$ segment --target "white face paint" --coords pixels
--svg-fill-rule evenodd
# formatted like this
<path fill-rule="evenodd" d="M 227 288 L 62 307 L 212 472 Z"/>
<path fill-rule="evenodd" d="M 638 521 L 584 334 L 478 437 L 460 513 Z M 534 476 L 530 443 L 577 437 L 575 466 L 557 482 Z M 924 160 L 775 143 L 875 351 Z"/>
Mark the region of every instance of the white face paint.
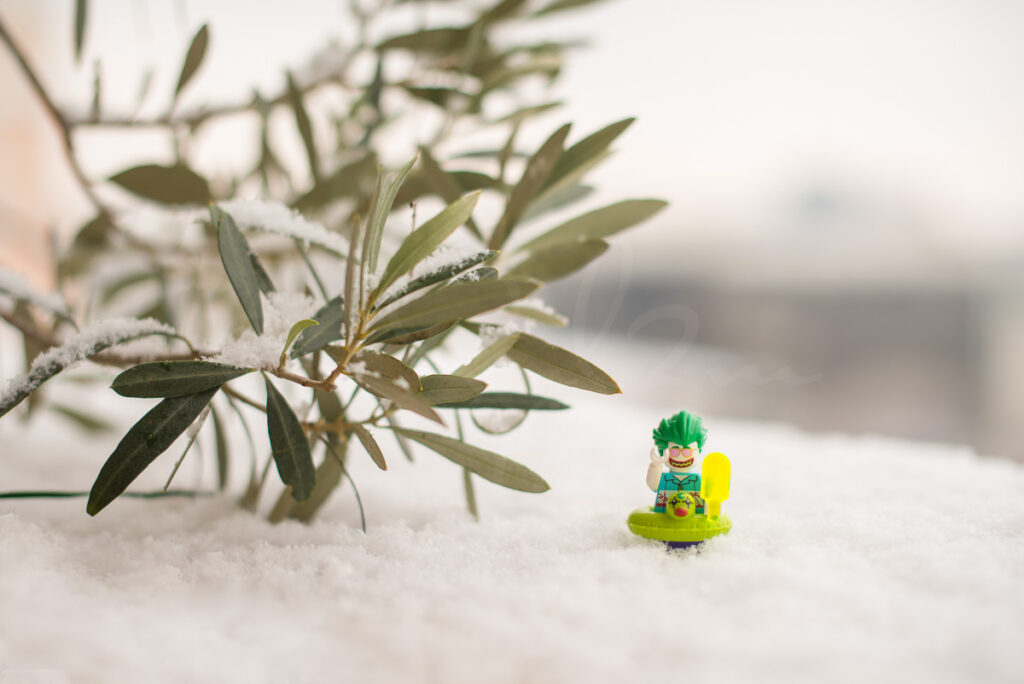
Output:
<path fill-rule="evenodd" d="M 667 464 L 671 472 L 688 472 L 693 470 L 699 466 L 700 458 L 700 451 L 696 442 L 691 443 L 689 446 L 684 447 L 671 441 L 665 451 L 668 457 Z"/>

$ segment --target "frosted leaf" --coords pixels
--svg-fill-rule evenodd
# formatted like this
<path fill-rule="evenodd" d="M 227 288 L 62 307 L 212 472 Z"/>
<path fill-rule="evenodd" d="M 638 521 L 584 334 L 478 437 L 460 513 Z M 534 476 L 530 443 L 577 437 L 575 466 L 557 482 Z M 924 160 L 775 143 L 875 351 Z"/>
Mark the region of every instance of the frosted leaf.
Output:
<path fill-rule="evenodd" d="M 344 255 L 348 253 L 348 242 L 339 235 L 327 230 L 321 223 L 308 220 L 282 203 L 257 200 L 231 200 L 220 203 L 221 207 L 232 216 L 240 227 L 258 229 L 301 240 L 307 243 L 313 243 L 339 254 Z"/>
<path fill-rule="evenodd" d="M 312 317 L 318 308 L 315 300 L 302 294 L 285 292 L 273 292 L 265 299 L 263 307 L 264 321 L 264 331 L 261 336 L 251 329 L 247 329 L 238 337 L 227 341 L 222 345 L 219 353 L 206 357 L 206 360 L 244 368 L 269 369 L 276 369 L 280 362 L 281 353 L 290 330 L 297 321 Z"/>
<path fill-rule="evenodd" d="M 58 373 L 95 354 L 114 345 L 151 334 L 175 335 L 174 328 L 150 318 L 142 319 L 114 318 L 94 324 L 69 337 L 65 342 L 38 355 L 33 361 L 27 373 L 8 382 L 4 391 L 0 396 L 0 416 L 8 412 L 44 382 Z"/>
<path fill-rule="evenodd" d="M 29 286 L 21 275 L 0 267 L 0 295 L 5 295 L 17 301 L 23 301 L 62 317 L 67 317 L 67 309 L 63 300 L 59 295 L 52 293 L 41 293 L 34 290 Z"/>

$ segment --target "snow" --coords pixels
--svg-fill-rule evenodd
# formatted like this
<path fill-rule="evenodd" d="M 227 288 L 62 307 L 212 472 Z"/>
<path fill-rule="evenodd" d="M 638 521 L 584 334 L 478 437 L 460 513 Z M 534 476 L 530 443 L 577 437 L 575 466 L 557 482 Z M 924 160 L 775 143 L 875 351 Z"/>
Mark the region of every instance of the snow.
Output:
<path fill-rule="evenodd" d="M 700 551 L 672 552 L 630 534 L 624 524 L 629 511 L 654 500 L 644 483 L 653 424 L 685 405 L 645 406 L 624 382 L 624 396 L 604 397 L 558 388 L 537 379 L 535 391 L 570 402 L 572 411 L 533 414 L 511 435 L 490 438 L 469 428 L 470 442 L 515 458 L 541 474 L 553 488 L 540 496 L 511 492 L 476 479 L 482 520 L 477 524 L 463 511 L 461 469 L 423 448 L 409 464 L 384 429 L 373 431 L 388 457 L 389 471 L 380 472 L 355 444 L 349 466 L 366 508 L 368 531 L 363 535 L 350 486 L 341 487 L 312 526 L 289 522 L 274 526 L 234 507 L 245 477 L 235 475 L 232 494 L 196 500 L 118 500 L 94 519 L 85 515 L 83 499 L 0 501 L 0 681 L 293 682 L 657 682 L 1012 682 L 1024 679 L 1024 543 L 1024 466 L 978 456 L 966 448 L 865 436 L 804 434 L 785 426 L 736 422 L 705 415 L 710 432 L 707 451 L 723 451 L 732 459 L 733 489 L 723 508 L 735 528 Z M 26 430 L 16 421 L 0 421 L 0 477 L 5 489 L 64 488 L 86 490 L 120 435 L 84 439 L 41 414 Z M 158 489 L 180 451 L 172 447 L 133 488 Z M 195 450 L 183 464 L 175 486 L 191 486 L 203 472 Z M 125 426 L 144 412 L 143 401 L 114 398 L 117 408 L 130 401 Z M 234 424 L 240 472 L 249 448 Z"/>
<path fill-rule="evenodd" d="M 60 316 L 67 316 L 67 308 L 61 296 L 53 293 L 41 293 L 31 289 L 21 275 L 0 267 L 0 294 L 10 297 L 17 301 L 23 301 Z"/>
<path fill-rule="evenodd" d="M 174 328 L 150 318 L 144 319 L 112 318 L 94 324 L 72 335 L 64 342 L 41 353 L 35 358 L 26 374 L 9 380 L 4 390 L 0 395 L 0 413 L 6 412 L 26 391 L 38 385 L 55 374 L 115 344 L 151 334 L 175 334 Z"/>
<path fill-rule="evenodd" d="M 324 247 L 338 254 L 345 255 L 349 252 L 348 242 L 338 234 L 328 231 L 321 223 L 307 219 L 285 205 L 277 202 L 248 199 L 246 200 L 231 200 L 220 203 L 220 206 L 232 216 L 240 227 L 259 229 L 298 239 Z"/>
<path fill-rule="evenodd" d="M 241 368 L 274 369 L 278 367 L 282 351 L 292 326 L 298 321 L 312 317 L 319 307 L 314 299 L 300 293 L 282 292 L 275 292 L 262 299 L 262 306 L 264 321 L 263 334 L 259 335 L 250 328 L 245 329 L 238 337 L 225 340 L 219 345 L 220 352 L 204 358 L 210 361 L 231 365 Z"/>

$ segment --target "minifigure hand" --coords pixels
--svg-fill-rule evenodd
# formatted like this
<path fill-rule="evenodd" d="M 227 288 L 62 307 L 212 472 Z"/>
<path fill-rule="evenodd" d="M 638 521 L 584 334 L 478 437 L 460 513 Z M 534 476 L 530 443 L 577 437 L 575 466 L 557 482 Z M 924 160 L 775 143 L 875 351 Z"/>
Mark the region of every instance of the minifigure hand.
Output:
<path fill-rule="evenodd" d="M 652 446 L 649 454 L 652 466 L 656 466 L 660 467 L 667 461 L 668 457 L 667 453 L 660 455 L 656 447 Z"/>

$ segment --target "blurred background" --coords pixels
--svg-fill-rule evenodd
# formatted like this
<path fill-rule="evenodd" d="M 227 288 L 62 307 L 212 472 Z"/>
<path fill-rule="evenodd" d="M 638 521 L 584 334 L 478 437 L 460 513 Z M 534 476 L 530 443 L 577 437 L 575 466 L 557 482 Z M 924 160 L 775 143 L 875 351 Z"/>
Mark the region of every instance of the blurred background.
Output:
<path fill-rule="evenodd" d="M 573 321 L 563 336 L 619 379 L 628 400 L 725 416 L 786 422 L 811 430 L 877 433 L 972 445 L 983 453 L 1024 460 L 1017 429 L 1024 418 L 1024 230 L 1024 40 L 1024 5 L 1007 0 L 867 1 L 613 0 L 514 30 L 588 41 L 570 59 L 553 93 L 567 105 L 531 126 L 524 138 L 537 143 L 563 121 L 575 121 L 574 138 L 630 115 L 639 118 L 591 180 L 600 190 L 588 203 L 598 206 L 628 197 L 665 197 L 672 205 L 653 220 L 614 240 L 614 249 L 578 276 L 545 290 L 545 300 Z M 77 67 L 72 55 L 72 0 L 2 0 L 0 15 L 62 106 L 88 112 L 97 68 L 102 76 L 104 109 L 130 113 L 148 67 L 155 68 L 144 113 L 165 110 L 189 39 L 203 21 L 211 22 L 210 55 L 181 104 L 244 100 L 255 89 L 280 90 L 283 67 L 305 64 L 316 46 L 352 33 L 338 1 L 267 2 L 110 0 L 93 3 L 84 55 Z M 0 265 L 23 274 L 40 289 L 50 288 L 51 241 L 73 233 L 91 213 L 65 162 L 59 135 L 6 49 L 0 54 Z M 104 177 L 130 159 L 161 162 L 162 143 L 144 130 L 125 135 L 99 130 L 78 141 L 87 175 Z M 253 133 L 242 126 L 209 130 L 198 166 L 210 174 L 238 164 L 238 150 Z M 444 18 L 443 1 L 415 10 Z M 302 159 L 298 136 L 283 156 Z"/>

